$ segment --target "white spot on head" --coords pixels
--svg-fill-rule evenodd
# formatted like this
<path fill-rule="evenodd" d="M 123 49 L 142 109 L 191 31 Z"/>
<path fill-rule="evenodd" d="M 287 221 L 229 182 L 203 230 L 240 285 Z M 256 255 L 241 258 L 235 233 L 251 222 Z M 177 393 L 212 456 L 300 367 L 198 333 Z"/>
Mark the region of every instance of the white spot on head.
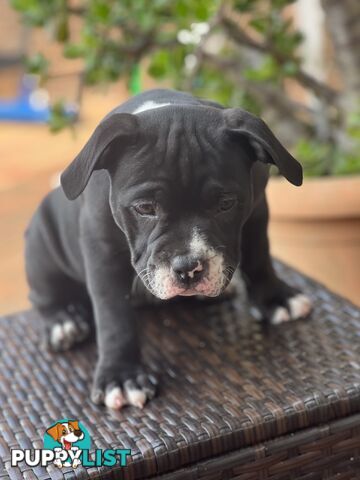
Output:
<path fill-rule="evenodd" d="M 171 105 L 171 103 L 157 103 L 153 101 L 147 101 L 142 104 L 142 105 L 135 109 L 135 110 L 131 113 L 136 114 L 150 110 L 156 109 L 164 107 Z"/>

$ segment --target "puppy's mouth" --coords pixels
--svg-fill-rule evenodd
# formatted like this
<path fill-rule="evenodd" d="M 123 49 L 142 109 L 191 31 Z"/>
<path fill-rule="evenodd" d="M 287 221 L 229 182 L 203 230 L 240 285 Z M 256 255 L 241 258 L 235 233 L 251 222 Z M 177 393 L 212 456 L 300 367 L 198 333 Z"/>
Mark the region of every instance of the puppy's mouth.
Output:
<path fill-rule="evenodd" d="M 65 450 L 70 450 L 72 445 L 72 443 L 65 440 L 64 441 L 64 446 Z"/>
<path fill-rule="evenodd" d="M 188 289 L 184 290 L 181 294 L 180 292 L 179 296 L 190 296 L 199 295 L 199 294 L 196 290 L 192 289 Z"/>
<path fill-rule="evenodd" d="M 235 269 L 230 266 L 219 269 L 215 272 L 210 270 L 208 275 L 203 277 L 201 280 L 185 286 L 178 283 L 174 277 L 169 267 L 159 266 L 154 268 L 151 272 L 147 271 L 146 275 L 139 275 L 143 283 L 150 292 L 156 297 L 163 300 L 167 300 L 179 296 L 196 296 L 217 297 L 222 293 L 231 281 Z"/>

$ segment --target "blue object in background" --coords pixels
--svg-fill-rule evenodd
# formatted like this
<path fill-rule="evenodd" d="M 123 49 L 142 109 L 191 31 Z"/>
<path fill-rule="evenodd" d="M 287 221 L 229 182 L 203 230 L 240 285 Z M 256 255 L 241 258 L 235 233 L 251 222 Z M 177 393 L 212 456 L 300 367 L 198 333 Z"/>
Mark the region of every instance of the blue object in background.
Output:
<path fill-rule="evenodd" d="M 37 77 L 32 75 L 24 75 L 21 81 L 18 96 L 13 99 L 0 99 L 0 121 L 36 122 L 43 123 L 47 122 L 50 117 L 50 113 L 49 96 L 46 90 L 38 88 L 38 84 Z M 68 104 L 68 116 L 76 117 L 77 109 L 75 105 Z"/>
<path fill-rule="evenodd" d="M 38 90 L 36 77 L 28 75 L 24 75 L 21 81 L 18 96 L 13 99 L 0 99 L 0 120 L 13 121 L 40 122 L 47 122 L 50 115 L 49 103 L 47 98 L 46 91 Z"/>

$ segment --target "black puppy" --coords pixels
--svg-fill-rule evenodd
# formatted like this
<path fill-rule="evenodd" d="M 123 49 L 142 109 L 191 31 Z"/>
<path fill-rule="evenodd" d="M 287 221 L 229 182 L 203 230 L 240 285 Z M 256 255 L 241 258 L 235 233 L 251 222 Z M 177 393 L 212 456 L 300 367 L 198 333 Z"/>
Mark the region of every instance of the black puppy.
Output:
<path fill-rule="evenodd" d="M 135 278 L 156 297 L 164 300 L 175 296 L 201 295 L 212 297 L 220 295 L 228 285 L 236 268 L 241 268 L 250 299 L 264 317 L 274 324 L 306 316 L 312 310 L 309 299 L 277 277 L 272 266 L 267 235 L 268 211 L 265 195 L 269 164 L 275 164 L 283 176 L 296 186 L 302 184 L 302 168 L 279 142 L 263 121 L 242 109 L 227 109 L 217 104 L 197 99 L 188 94 L 167 90 L 152 90 L 135 97 L 118 107 L 105 117 L 77 157 L 61 175 L 62 188 L 57 188 L 46 197 L 33 217 L 26 236 L 26 267 L 30 291 L 30 299 L 45 320 L 49 346 L 55 350 L 69 348 L 86 336 L 89 329 L 85 315 L 90 304 L 95 318 L 99 356 L 92 393 L 93 401 L 118 409 L 127 403 L 141 407 L 154 393 L 154 383 L 142 368 L 130 296 Z"/>

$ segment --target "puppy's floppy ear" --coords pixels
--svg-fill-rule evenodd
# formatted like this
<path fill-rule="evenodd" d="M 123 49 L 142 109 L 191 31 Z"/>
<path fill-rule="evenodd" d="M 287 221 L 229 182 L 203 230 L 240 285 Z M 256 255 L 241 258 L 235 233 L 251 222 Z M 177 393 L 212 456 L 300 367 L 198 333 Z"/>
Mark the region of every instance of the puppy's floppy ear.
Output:
<path fill-rule="evenodd" d="M 114 159 L 134 140 L 137 130 L 137 116 L 126 113 L 114 113 L 105 118 L 97 127 L 90 138 L 81 151 L 61 175 L 61 184 L 67 198 L 71 200 L 75 199 L 82 193 L 88 182 L 93 171 L 97 169 L 105 168 L 105 162 L 102 157 L 106 151 L 106 161 Z"/>
<path fill-rule="evenodd" d="M 266 163 L 271 163 L 276 165 L 283 176 L 293 185 L 300 186 L 303 178 L 301 165 L 284 147 L 277 139 L 264 121 L 250 113 L 239 108 L 224 110 L 225 119 L 231 133 L 247 138 L 251 147 L 252 147 L 257 155 L 257 159 Z"/>
<path fill-rule="evenodd" d="M 61 435 L 60 432 L 61 425 L 58 423 L 55 424 L 55 425 L 46 430 L 46 434 L 47 432 L 54 440 L 58 441 Z"/>
<path fill-rule="evenodd" d="M 79 422 L 74 420 L 75 421 L 71 420 L 70 422 L 70 419 L 68 423 L 73 426 L 73 427 L 75 430 L 79 430 L 80 429 L 79 426 Z"/>

